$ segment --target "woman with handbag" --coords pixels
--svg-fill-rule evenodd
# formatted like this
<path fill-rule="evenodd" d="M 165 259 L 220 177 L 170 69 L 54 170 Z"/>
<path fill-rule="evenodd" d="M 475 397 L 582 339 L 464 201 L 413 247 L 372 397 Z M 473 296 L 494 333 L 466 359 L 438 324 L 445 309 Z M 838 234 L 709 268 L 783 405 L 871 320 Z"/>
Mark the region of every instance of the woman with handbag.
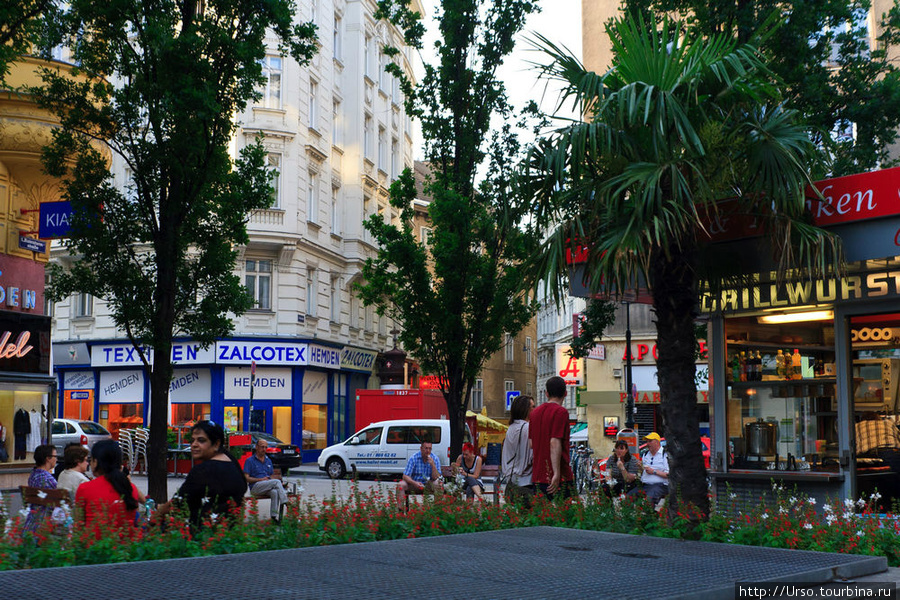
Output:
<path fill-rule="evenodd" d="M 529 416 L 535 405 L 534 399 L 530 396 L 520 395 L 513 400 L 510 413 L 510 425 L 505 438 L 502 451 L 502 478 L 506 482 L 505 497 L 507 502 L 520 504 L 526 508 L 530 508 L 532 498 L 535 492 L 535 488 L 531 481 L 533 454 L 529 437 Z"/>

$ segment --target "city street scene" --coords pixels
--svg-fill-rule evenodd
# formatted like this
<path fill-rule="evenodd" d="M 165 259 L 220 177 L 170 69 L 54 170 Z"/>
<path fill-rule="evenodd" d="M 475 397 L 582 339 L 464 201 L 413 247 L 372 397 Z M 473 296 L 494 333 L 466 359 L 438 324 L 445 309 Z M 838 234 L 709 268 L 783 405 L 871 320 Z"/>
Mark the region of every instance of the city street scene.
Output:
<path fill-rule="evenodd" d="M 900 0 L 795 1 L 663 0 L 166 0 L 7 0 L 0 13 L 0 590 L 30 598 L 379 598 L 411 593 L 424 598 L 753 598 L 898 597 L 900 552 Z"/>

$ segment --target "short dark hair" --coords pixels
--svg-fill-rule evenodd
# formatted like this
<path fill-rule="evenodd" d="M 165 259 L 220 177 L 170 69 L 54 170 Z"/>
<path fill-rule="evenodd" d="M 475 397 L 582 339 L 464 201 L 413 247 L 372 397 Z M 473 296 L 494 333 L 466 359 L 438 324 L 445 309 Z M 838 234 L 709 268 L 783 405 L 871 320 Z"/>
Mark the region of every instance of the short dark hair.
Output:
<path fill-rule="evenodd" d="M 197 430 L 203 431 L 209 440 L 211 446 L 215 446 L 216 442 L 219 442 L 219 452 L 225 452 L 225 434 L 223 428 L 219 425 L 212 421 L 206 420 L 200 420 L 191 429 L 191 433 Z"/>
<path fill-rule="evenodd" d="M 550 398 L 565 398 L 567 394 L 566 383 L 562 377 L 554 376 L 548 379 L 546 383 L 546 390 Z"/>
<path fill-rule="evenodd" d="M 67 445 L 64 451 L 64 465 L 65 469 L 72 469 L 81 463 L 89 454 L 88 450 L 79 444 L 74 445 Z"/>
<path fill-rule="evenodd" d="M 533 397 L 526 395 L 519 395 L 513 399 L 510 410 L 510 424 L 518 420 L 526 420 L 531 407 L 531 402 L 533 401 Z"/>
<path fill-rule="evenodd" d="M 617 440 L 614 444 L 614 448 L 623 448 L 627 450 L 628 448 L 628 443 L 624 440 Z"/>
<path fill-rule="evenodd" d="M 55 446 L 48 444 L 44 444 L 36 447 L 33 456 L 36 467 L 41 467 L 48 462 L 48 461 L 52 456 L 55 450 Z"/>

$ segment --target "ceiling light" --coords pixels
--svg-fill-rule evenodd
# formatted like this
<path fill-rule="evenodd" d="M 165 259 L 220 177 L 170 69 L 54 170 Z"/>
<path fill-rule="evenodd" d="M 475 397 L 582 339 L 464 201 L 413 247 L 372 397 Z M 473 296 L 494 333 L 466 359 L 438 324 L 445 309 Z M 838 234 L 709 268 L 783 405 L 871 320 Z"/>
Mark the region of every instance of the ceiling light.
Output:
<path fill-rule="evenodd" d="M 834 313 L 830 310 L 813 311 L 766 315 L 758 317 L 759 323 L 774 324 L 814 321 L 829 321 L 834 319 Z"/>

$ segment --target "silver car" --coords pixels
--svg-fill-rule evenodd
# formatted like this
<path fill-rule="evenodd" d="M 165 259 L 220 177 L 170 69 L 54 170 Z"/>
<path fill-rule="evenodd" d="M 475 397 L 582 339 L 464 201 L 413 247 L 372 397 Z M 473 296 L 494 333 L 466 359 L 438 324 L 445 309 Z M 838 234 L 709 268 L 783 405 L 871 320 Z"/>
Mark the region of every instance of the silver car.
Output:
<path fill-rule="evenodd" d="M 52 426 L 52 442 L 61 457 L 64 452 L 64 448 L 70 443 L 78 443 L 89 449 L 98 441 L 112 438 L 110 432 L 97 422 L 85 420 L 61 419 L 54 419 Z"/>

